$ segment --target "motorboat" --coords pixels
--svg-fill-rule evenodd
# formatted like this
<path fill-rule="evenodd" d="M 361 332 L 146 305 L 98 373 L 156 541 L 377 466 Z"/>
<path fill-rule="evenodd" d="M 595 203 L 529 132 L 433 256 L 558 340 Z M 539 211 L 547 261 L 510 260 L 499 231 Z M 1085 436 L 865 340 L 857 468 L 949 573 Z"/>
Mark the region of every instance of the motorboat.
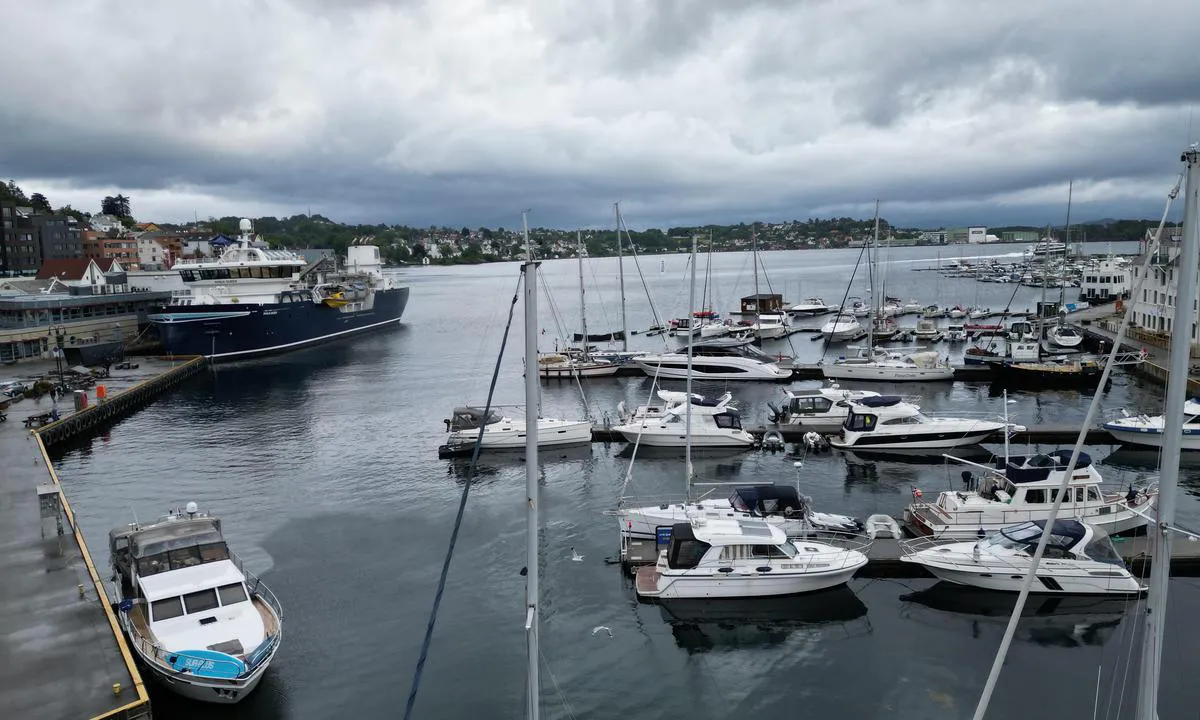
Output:
<path fill-rule="evenodd" d="M 787 312 L 791 314 L 812 316 L 824 314 L 831 312 L 837 308 L 828 304 L 820 297 L 813 296 L 806 298 L 801 302 L 788 308 Z"/>
<path fill-rule="evenodd" d="M 876 348 L 871 356 L 852 358 L 839 358 L 830 363 L 821 363 L 821 370 L 824 377 L 831 380 L 865 380 L 897 382 L 902 381 L 942 381 L 954 379 L 955 371 L 947 358 L 941 358 L 937 351 L 921 351 L 904 353 Z"/>
<path fill-rule="evenodd" d="M 1162 447 L 1164 415 L 1150 416 L 1142 414 L 1135 416 L 1128 416 L 1107 422 L 1101 426 L 1117 440 L 1123 443 L 1156 447 Z M 1187 451 L 1200 451 L 1200 400 L 1194 399 L 1185 400 L 1184 409 L 1185 418 L 1182 428 L 1182 442 L 1181 449 Z"/>
<path fill-rule="evenodd" d="M 1006 423 L 974 418 L 933 417 L 923 414 L 918 406 L 897 396 L 880 396 L 848 401 L 849 412 L 840 432 L 829 437 L 830 445 L 836 448 L 863 450 L 951 448 L 975 444 L 1005 429 Z"/>
<path fill-rule="evenodd" d="M 963 342 L 968 338 L 963 324 L 959 323 L 947 325 L 946 332 L 946 337 L 947 341 L 952 343 Z"/>
<path fill-rule="evenodd" d="M 1059 347 L 1066 348 L 1076 348 L 1083 342 L 1083 335 L 1075 328 L 1070 325 L 1063 323 L 1059 323 L 1050 328 L 1048 332 L 1048 338 L 1051 343 Z"/>
<path fill-rule="evenodd" d="M 1034 582 L 1029 588 L 1031 593 L 1118 595 L 1138 594 L 1146 589 L 1130 571 L 1103 529 L 1074 519 L 1058 519 L 1048 526 L 1049 520 L 1042 519 L 1023 522 L 1002 528 L 976 541 L 940 543 L 935 538 L 923 537 L 900 541 L 901 561 L 920 565 L 941 580 L 983 589 L 1019 592 L 1029 571 L 1036 548 L 1044 534 L 1049 536 Z"/>
<path fill-rule="evenodd" d="M 622 424 L 648 419 L 653 420 L 660 419 L 677 409 L 681 409 L 688 403 L 689 395 L 685 392 L 658 389 L 655 394 L 663 401 L 663 405 L 651 404 L 638 406 L 634 411 L 628 411 L 623 401 L 619 402 L 617 408 L 617 414 Z M 703 408 L 721 408 L 732 401 L 732 394 L 727 392 L 715 400 L 711 400 L 698 393 L 692 393 L 690 397 L 693 409 L 698 412 Z"/>
<path fill-rule="evenodd" d="M 786 314 L 761 314 L 757 316 L 756 321 L 747 327 L 749 331 L 761 340 L 786 338 L 791 331 Z"/>
<path fill-rule="evenodd" d="M 791 370 L 779 367 L 776 358 L 754 347 L 750 341 L 730 338 L 720 338 L 694 343 L 692 349 L 692 373 L 694 378 L 709 380 L 761 380 L 778 381 L 791 379 Z M 650 377 L 687 379 L 689 359 L 686 347 L 678 351 L 662 354 L 649 354 L 635 358 L 634 362 Z"/>
<path fill-rule="evenodd" d="M 727 499 L 707 498 L 694 502 L 682 502 L 621 509 L 618 513 L 621 534 L 624 539 L 658 539 L 660 529 L 698 517 L 716 520 L 761 520 L 780 529 L 789 537 L 804 537 L 821 533 L 855 534 L 863 532 L 864 524 L 860 519 L 844 515 L 816 512 L 811 507 L 811 499 L 803 495 L 793 486 L 764 484 L 737 487 Z"/>
<path fill-rule="evenodd" d="M 652 447 L 684 447 L 688 442 L 687 434 L 690 429 L 692 447 L 751 447 L 755 442 L 755 437 L 742 428 L 739 411 L 728 405 L 729 397 L 727 392 L 721 403 L 710 406 L 700 405 L 695 401 L 678 403 L 657 418 L 646 416 L 612 428 L 629 442 Z M 691 416 L 689 429 L 688 416 L 689 410 Z"/>
<path fill-rule="evenodd" d="M 851 548 L 807 539 L 790 541 L 782 530 L 761 520 L 713 520 L 695 516 L 691 521 L 672 525 L 670 544 L 660 555 L 657 564 L 638 569 L 635 586 L 638 597 L 647 599 L 764 597 L 805 593 L 843 585 L 868 562 L 865 551 L 870 544 L 865 541 L 854 542 Z"/>
<path fill-rule="evenodd" d="M 279 649 L 282 633 L 282 610 L 279 601 L 261 580 L 248 571 L 227 545 L 219 519 L 200 511 L 193 501 L 181 511 L 173 511 L 146 526 L 136 522 L 110 531 L 109 540 L 114 595 L 118 600 L 118 619 L 131 647 L 153 677 L 175 693 L 194 700 L 226 704 L 238 703 L 251 693 L 259 683 Z"/>
<path fill-rule="evenodd" d="M 935 341 L 942 336 L 942 332 L 937 326 L 934 320 L 926 317 L 918 320 L 916 327 L 913 331 L 913 335 L 917 340 Z"/>
<path fill-rule="evenodd" d="M 914 490 L 914 500 L 905 511 L 905 521 L 916 533 L 943 538 L 967 539 L 1024 521 L 1048 519 L 1072 452 L 1058 449 L 1051 453 L 999 459 L 994 467 L 947 456 L 963 464 L 984 471 L 979 477 L 968 471 L 963 472 L 964 489 L 942 491 L 932 503 L 920 499 L 920 489 Z M 1128 492 L 1105 493 L 1101 487 L 1102 478 L 1088 454 L 1081 452 L 1069 481 L 1069 496 L 1065 497 L 1060 512 L 1062 516 L 1082 520 L 1114 535 L 1144 527 L 1157 504 L 1157 490 L 1149 486 L 1138 490 L 1130 486 Z"/>
<path fill-rule="evenodd" d="M 880 396 L 878 392 L 867 390 L 854 390 L 841 388 L 836 382 L 829 386 L 805 390 L 784 389 L 787 401 L 783 408 L 776 408 L 769 403 L 768 420 L 782 426 L 790 426 L 822 433 L 835 432 L 844 422 L 849 412 L 847 401 Z"/>
<path fill-rule="evenodd" d="M 1071 358 L 1048 358 L 1037 360 L 1023 361 L 1001 358 L 984 358 L 983 362 L 991 367 L 993 372 L 993 383 L 1001 387 L 1035 389 L 1048 388 L 1052 389 L 1071 388 L 1091 389 L 1099 385 L 1103 372 L 1103 361 L 1093 357 L 1075 357 Z M 1011 344 L 1014 354 L 1023 344 Z"/>
<path fill-rule="evenodd" d="M 827 341 L 834 342 L 853 340 L 867 333 L 853 313 L 840 312 L 835 317 L 824 324 L 820 331 Z"/>
<path fill-rule="evenodd" d="M 517 449 L 526 447 L 526 423 L 522 420 L 502 415 L 496 410 L 487 411 L 483 408 L 466 406 L 453 408 L 452 418 L 444 420 L 449 435 L 442 451 L 470 450 L 479 438 L 482 428 L 482 449 Z M 592 422 L 585 420 L 574 420 L 539 418 L 537 426 L 537 439 L 539 447 L 591 442 Z"/>

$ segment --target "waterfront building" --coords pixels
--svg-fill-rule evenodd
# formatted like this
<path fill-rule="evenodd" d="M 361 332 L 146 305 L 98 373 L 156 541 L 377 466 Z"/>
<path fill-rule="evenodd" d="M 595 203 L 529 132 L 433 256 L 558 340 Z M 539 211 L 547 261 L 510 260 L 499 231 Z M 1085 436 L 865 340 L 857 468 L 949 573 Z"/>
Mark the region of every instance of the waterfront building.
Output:
<path fill-rule="evenodd" d="M 1173 325 L 1178 285 L 1178 264 L 1181 247 L 1181 235 L 1168 235 L 1164 237 L 1159 250 L 1152 259 L 1147 269 L 1146 281 L 1140 293 L 1131 299 L 1134 304 L 1134 321 L 1139 328 L 1168 335 L 1179 336 Z M 1130 287 L 1137 285 L 1144 259 L 1133 262 Z M 1196 304 L 1194 301 L 1192 326 L 1188 334 L 1192 343 L 1199 341 L 1196 325 Z"/>
<path fill-rule="evenodd" d="M 1083 271 L 1080 294 L 1082 299 L 1094 303 L 1108 302 L 1125 297 L 1129 291 L 1131 274 L 1126 261 L 1111 258 L 1107 258 L 1087 267 Z"/>

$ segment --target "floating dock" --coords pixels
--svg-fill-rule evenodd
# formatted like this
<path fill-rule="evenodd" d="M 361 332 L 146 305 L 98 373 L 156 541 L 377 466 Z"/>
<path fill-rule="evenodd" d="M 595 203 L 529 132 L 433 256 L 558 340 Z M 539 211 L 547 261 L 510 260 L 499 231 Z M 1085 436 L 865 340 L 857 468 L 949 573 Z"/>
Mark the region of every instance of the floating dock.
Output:
<path fill-rule="evenodd" d="M 68 720 L 149 720 L 152 711 L 145 684 L 122 633 L 103 581 L 108 571 L 96 566 L 46 450 L 49 445 L 111 424 L 203 369 L 203 359 L 177 358 L 172 360 L 137 358 L 138 369 L 116 372 L 100 381 L 107 397 L 94 401 L 97 389 L 90 389 L 88 406 L 75 411 L 70 395 L 53 405 L 48 397 L 20 400 L 7 408 L 8 421 L 0 424 L 0 453 L 6 468 L 0 475 L 0 595 L 0 681 L 4 690 L 4 716 L 15 718 L 60 718 Z M 31 431 L 25 428 L 24 419 L 45 415 L 54 406 L 63 417 Z M 26 367 L 44 372 L 49 363 L 19 364 L 11 374 L 20 376 Z"/>

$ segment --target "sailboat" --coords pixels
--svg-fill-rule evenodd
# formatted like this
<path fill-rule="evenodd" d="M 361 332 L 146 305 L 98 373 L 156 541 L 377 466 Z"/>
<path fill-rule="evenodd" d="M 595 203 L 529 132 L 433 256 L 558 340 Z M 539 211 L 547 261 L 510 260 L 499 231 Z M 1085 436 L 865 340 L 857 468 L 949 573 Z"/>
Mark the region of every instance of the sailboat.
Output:
<path fill-rule="evenodd" d="M 538 720 L 540 713 L 540 690 L 539 607 L 540 595 L 539 510 L 540 506 L 538 457 L 539 443 L 536 435 L 527 433 L 525 438 L 526 494 L 526 564 L 525 569 L 526 589 L 525 627 L 527 642 L 527 669 L 526 720 Z M 540 386 L 534 372 L 538 335 L 536 274 L 538 266 L 533 257 L 532 247 L 528 237 L 527 215 L 522 213 L 527 257 L 523 270 L 525 274 L 524 318 L 525 322 L 525 392 L 526 396 L 525 423 L 527 427 L 535 427 L 539 421 L 538 413 Z"/>
<path fill-rule="evenodd" d="M 857 357 L 836 359 L 831 363 L 821 363 L 823 377 L 833 380 L 925 381 L 954 380 L 954 370 L 947 360 L 941 359 L 936 351 L 923 351 L 907 352 L 889 351 L 875 347 L 875 333 L 879 327 L 877 311 L 873 304 L 869 308 L 872 316 L 867 321 L 867 343 Z M 879 238 L 879 204 L 877 200 L 876 205 L 873 244 L 877 246 Z M 874 285 L 873 259 L 868 252 L 869 277 Z"/>
<path fill-rule="evenodd" d="M 1169 586 L 1172 534 L 1178 532 L 1193 537 L 1200 537 L 1175 527 L 1175 509 L 1179 484 L 1182 436 L 1180 432 L 1163 433 L 1157 518 L 1150 532 L 1153 558 L 1147 598 L 1143 612 L 1144 624 L 1136 712 L 1136 720 L 1156 720 Z M 1194 143 L 1180 158 L 1186 163 L 1186 188 L 1183 243 L 1178 258 L 1178 295 L 1175 307 L 1174 327 L 1193 328 L 1197 289 L 1198 264 L 1200 260 L 1200 149 Z M 984 719 L 1020 617 L 1050 539 L 1050 533 L 1043 533 L 1034 552 L 1015 606 L 974 714 L 974 720 Z M 1170 346 L 1168 378 L 1165 391 L 1164 427 L 1183 428 L 1191 339 L 1186 330 Z M 1123 339 L 1132 313 L 1129 308 L 1118 330 L 1104 375 L 1109 371 Z M 1160 238 L 1171 204 L 1180 189 L 1178 185 L 1171 192 L 1159 226 L 1156 241 Z M 1090 427 L 1099 408 L 1098 393 L 1093 399 L 1082 427 Z M 1082 429 L 1067 470 L 1070 475 L 1086 435 Z M 1064 498 L 1060 487 L 1058 497 L 1053 504 L 1049 521 L 1054 522 Z M 1143 269 L 1134 296 L 1147 276 Z M 1151 255 L 1148 251 L 1146 265 Z"/>
<path fill-rule="evenodd" d="M 1083 340 L 1083 335 L 1077 330 L 1066 322 L 1065 295 L 1066 283 L 1060 283 L 1059 313 L 1057 322 L 1047 330 L 1046 337 L 1051 344 L 1062 348 L 1075 348 L 1080 346 Z M 1067 219 L 1065 226 L 1065 242 L 1069 247 L 1070 239 L 1070 221 L 1071 199 L 1073 183 L 1070 183 L 1068 193 Z"/>
<path fill-rule="evenodd" d="M 553 379 L 612 376 L 619 370 L 619 366 L 611 361 L 590 357 L 590 342 L 593 338 L 588 333 L 586 314 L 583 262 L 585 253 L 581 233 L 577 231 L 579 290 L 581 322 L 582 332 L 575 338 L 582 343 L 578 353 L 541 355 L 538 361 L 538 373 L 542 378 Z M 611 334 L 606 336 L 597 336 L 611 339 Z"/>

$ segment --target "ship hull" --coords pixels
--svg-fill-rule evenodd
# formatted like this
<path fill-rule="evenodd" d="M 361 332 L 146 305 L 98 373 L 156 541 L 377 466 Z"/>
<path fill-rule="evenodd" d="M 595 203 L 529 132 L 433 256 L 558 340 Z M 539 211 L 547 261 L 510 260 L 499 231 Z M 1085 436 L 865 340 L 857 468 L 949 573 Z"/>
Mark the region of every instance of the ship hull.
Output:
<path fill-rule="evenodd" d="M 257 305 L 219 304 L 164 307 L 147 317 L 154 325 L 167 352 L 176 355 L 200 355 L 216 361 L 231 361 L 282 353 L 395 325 L 400 322 L 409 294 L 409 287 L 375 291 L 370 306 L 356 311 L 305 302 L 276 303 Z"/>

